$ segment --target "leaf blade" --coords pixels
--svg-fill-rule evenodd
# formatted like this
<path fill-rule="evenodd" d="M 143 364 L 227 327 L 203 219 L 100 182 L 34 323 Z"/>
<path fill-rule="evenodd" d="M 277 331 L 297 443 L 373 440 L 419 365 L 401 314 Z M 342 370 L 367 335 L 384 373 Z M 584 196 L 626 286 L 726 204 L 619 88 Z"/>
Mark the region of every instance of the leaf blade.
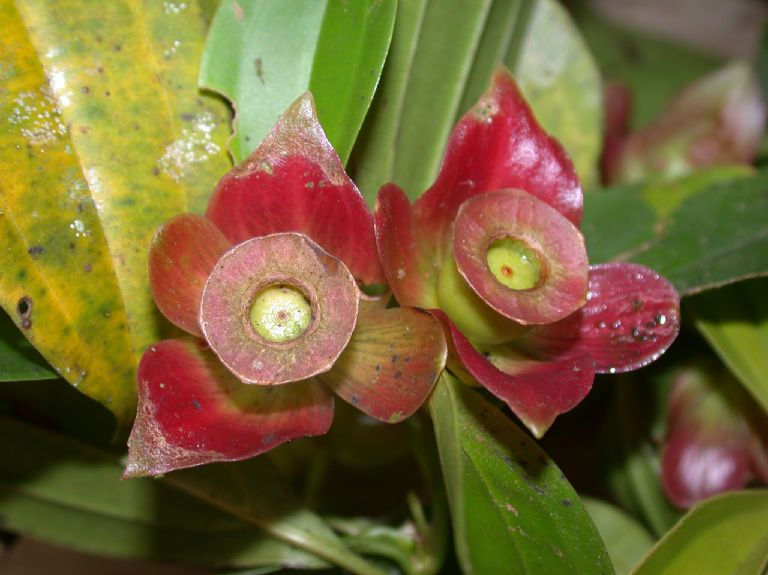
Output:
<path fill-rule="evenodd" d="M 610 560 L 595 528 L 575 493 L 556 468 L 531 440 L 491 405 L 449 376 L 444 376 L 433 393 L 430 403 L 453 519 L 458 556 L 465 572 L 492 573 L 518 570 L 525 573 L 570 573 L 574 572 L 613 573 Z"/>

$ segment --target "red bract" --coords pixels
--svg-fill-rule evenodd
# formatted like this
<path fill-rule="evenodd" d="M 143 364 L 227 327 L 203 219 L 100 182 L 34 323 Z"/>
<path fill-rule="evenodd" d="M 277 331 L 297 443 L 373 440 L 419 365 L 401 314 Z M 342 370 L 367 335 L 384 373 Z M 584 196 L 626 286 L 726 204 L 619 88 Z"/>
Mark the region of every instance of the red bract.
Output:
<path fill-rule="evenodd" d="M 768 436 L 768 426 L 764 416 L 729 373 L 708 363 L 684 368 L 676 377 L 670 395 L 667 434 L 662 455 L 662 484 L 667 495 L 674 504 L 681 508 L 688 508 L 705 499 L 722 492 L 742 488 L 755 477 L 768 482 L 768 449 L 765 440 Z"/>
<path fill-rule="evenodd" d="M 577 227 L 581 219 L 583 195 L 573 165 L 559 143 L 542 131 L 507 70 L 496 72 L 490 89 L 454 128 L 437 181 L 413 206 L 400 188 L 391 183 L 380 190 L 375 213 L 377 245 L 389 285 L 400 304 L 428 308 L 442 321 L 451 346 L 451 366 L 464 379 L 473 378 L 504 401 L 535 435 L 541 436 L 559 414 L 573 408 L 590 390 L 595 373 L 625 371 L 650 363 L 670 345 L 679 330 L 679 296 L 672 285 L 653 271 L 636 264 L 609 264 L 589 267 L 582 236 Z"/>
<path fill-rule="evenodd" d="M 377 257 L 372 216 L 317 122 L 310 94 L 304 95 L 291 106 L 256 151 L 244 163 L 223 178 L 212 196 L 206 217 L 181 213 L 157 231 L 149 256 L 150 280 L 158 307 L 171 322 L 197 338 L 160 341 L 145 352 L 138 369 L 139 410 L 129 441 L 129 460 L 125 476 L 154 475 L 207 462 L 237 460 L 257 455 L 293 438 L 325 434 L 333 418 L 333 392 L 373 418 L 398 423 L 420 407 L 443 368 L 447 351 L 442 329 L 433 315 L 409 308 L 390 309 L 363 294 L 357 284 L 383 283 L 384 276 Z"/>

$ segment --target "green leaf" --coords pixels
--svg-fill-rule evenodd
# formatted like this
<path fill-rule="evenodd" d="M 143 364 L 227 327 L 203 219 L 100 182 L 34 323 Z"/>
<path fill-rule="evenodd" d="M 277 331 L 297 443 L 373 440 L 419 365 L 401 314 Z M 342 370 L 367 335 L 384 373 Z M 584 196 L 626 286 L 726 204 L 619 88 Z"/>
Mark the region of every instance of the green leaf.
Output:
<path fill-rule="evenodd" d="M 418 42 L 411 63 L 399 124 L 394 143 L 395 157 L 392 169 L 384 181 L 378 182 L 377 187 L 389 181 L 394 181 L 406 191 L 411 198 L 416 198 L 431 184 L 437 173 L 448 137 L 458 115 L 460 101 L 491 6 L 491 0 L 434 0 L 427 3 L 418 37 Z"/>
<path fill-rule="evenodd" d="M 447 0 L 441 1 L 400 2 L 390 54 L 382 78 L 382 84 L 353 155 L 353 175 L 371 206 L 381 185 L 393 181 L 405 189 L 411 199 L 417 198 L 436 177 L 450 131 L 460 116 L 470 108 L 488 87 L 493 69 L 503 62 L 512 70 L 543 126 L 561 140 L 573 158 L 582 178 L 587 182 L 594 181 L 600 136 L 600 83 L 595 66 L 578 33 L 561 6 L 553 0 Z"/>
<path fill-rule="evenodd" d="M 114 455 L 61 436 L 0 417 L 0 511 L 5 527 L 56 544 L 87 552 L 137 559 L 158 559 L 212 566 L 240 567 L 289 565 L 301 568 L 319 568 L 327 564 L 312 555 L 268 537 L 254 528 L 180 492 L 164 481 L 148 480 L 124 481 L 120 479 L 122 468 Z M 257 491 L 260 484 L 257 480 L 248 486 Z"/>
<path fill-rule="evenodd" d="M 111 408 L 122 427 L 129 423 L 135 410 L 135 366 L 143 349 L 170 330 L 155 308 L 148 285 L 146 254 L 155 227 L 179 211 L 201 211 L 217 178 L 229 167 L 223 144 L 227 134 L 226 105 L 197 93 L 196 77 L 204 30 L 196 1 L 182 3 L 79 0 L 52 2 L 44 0 L 0 1 L 0 68 L 4 85 L 0 98 L 0 116 L 10 119 L 0 129 L 0 213 L 0 233 L 3 239 L 0 303 L 33 344 L 58 372 L 77 388 Z"/>
<path fill-rule="evenodd" d="M 381 186 L 391 180 L 396 156 L 396 142 L 401 121 L 410 72 L 428 0 L 407 0 L 398 2 L 394 29 L 388 55 L 371 109 L 363 125 L 361 135 L 355 144 L 350 164 L 352 176 L 370 206 L 374 205 L 377 192 Z"/>
<path fill-rule="evenodd" d="M 609 557 L 595 527 L 577 495 L 554 464 L 527 435 L 480 395 L 446 374 L 439 382 L 430 400 L 430 407 L 451 509 L 458 557 L 465 573 L 613 573 Z"/>
<path fill-rule="evenodd" d="M 236 110 L 235 133 L 229 147 L 238 164 L 252 152 L 288 106 L 307 89 L 313 92 L 320 122 L 343 162 L 347 160 L 376 88 L 392 34 L 397 0 L 369 0 L 353 2 L 306 0 L 277 1 L 261 0 L 244 3 L 233 0 L 224 0 L 221 4 L 212 23 L 200 71 L 200 82 L 203 87 L 221 93 L 231 101 Z"/>
<path fill-rule="evenodd" d="M 694 296 L 686 301 L 686 311 L 693 312 L 695 325 L 711 345 L 722 361 L 749 391 L 764 411 L 768 413 L 768 301 L 765 296 L 768 291 L 768 279 L 759 278 Z"/>
<path fill-rule="evenodd" d="M 378 569 L 348 548 L 319 516 L 298 504 L 282 477 L 266 458 L 259 457 L 236 463 L 207 465 L 199 468 L 177 471 L 166 478 L 166 482 L 180 490 L 248 524 L 257 526 L 277 539 L 309 552 L 321 559 L 342 567 L 353 573 L 376 575 L 384 575 Z"/>
<path fill-rule="evenodd" d="M 642 559 L 655 541 L 643 526 L 619 508 L 597 499 L 583 497 L 582 500 L 604 541 L 616 571 L 617 575 L 628 575 L 631 571 Z"/>
<path fill-rule="evenodd" d="M 768 492 L 763 491 L 734 492 L 716 497 L 699 504 L 686 514 L 681 520 L 654 548 L 638 568 L 634 571 L 634 575 L 675 575 L 681 573 L 695 573 L 699 575 L 720 575 L 726 573 L 740 575 L 761 575 L 768 564 L 768 530 L 765 519 L 768 514 Z"/>
<path fill-rule="evenodd" d="M 0 310 L 0 382 L 27 380 L 25 381 L 55 379 L 59 377 L 24 337 L 6 313 Z"/>
<path fill-rule="evenodd" d="M 764 226 L 768 218 L 768 173 L 761 173 L 753 177 L 732 177 L 723 179 L 716 175 L 710 175 L 712 184 L 706 186 L 700 174 L 695 176 L 697 185 L 687 189 L 685 181 L 667 185 L 664 189 L 670 193 L 661 201 L 658 187 L 626 187 L 588 195 L 585 201 L 585 215 L 582 227 L 591 261 L 632 261 L 650 266 L 671 280 L 682 295 L 688 295 L 748 278 L 768 274 L 768 229 Z"/>
<path fill-rule="evenodd" d="M 581 35 L 563 6 L 555 0 L 538 0 L 532 3 L 526 26 L 520 33 L 519 48 L 508 53 L 506 64 L 513 71 L 540 124 L 562 143 L 572 159 L 583 185 L 591 188 L 598 180 L 598 161 L 602 144 L 602 108 L 601 79 L 596 65 Z"/>

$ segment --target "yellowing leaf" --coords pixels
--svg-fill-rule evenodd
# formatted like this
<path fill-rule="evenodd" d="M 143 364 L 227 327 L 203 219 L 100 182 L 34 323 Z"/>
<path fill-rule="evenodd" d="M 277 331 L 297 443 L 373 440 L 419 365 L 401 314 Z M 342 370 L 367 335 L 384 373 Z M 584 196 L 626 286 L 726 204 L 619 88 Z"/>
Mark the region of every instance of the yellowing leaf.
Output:
<path fill-rule="evenodd" d="M 73 385 L 109 407 L 122 425 L 131 420 L 135 403 L 135 367 L 142 351 L 170 329 L 154 307 L 148 284 L 146 259 L 149 241 L 157 226 L 180 211 L 201 211 L 217 178 L 229 168 L 224 147 L 227 131 L 226 107 L 216 100 L 202 97 L 196 90 L 196 77 L 205 29 L 196 2 L 62 0 L 1 0 L 0 5 L 0 115 L 7 120 L 0 125 L 0 232 L 4 240 L 0 258 L 0 303 L 50 363 Z"/>

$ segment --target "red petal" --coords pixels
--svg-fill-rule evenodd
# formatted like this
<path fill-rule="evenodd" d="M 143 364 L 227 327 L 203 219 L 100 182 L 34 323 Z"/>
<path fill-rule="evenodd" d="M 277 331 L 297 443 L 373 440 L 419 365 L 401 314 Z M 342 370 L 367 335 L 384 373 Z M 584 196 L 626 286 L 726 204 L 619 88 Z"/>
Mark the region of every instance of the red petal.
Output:
<path fill-rule="evenodd" d="M 686 426 L 676 426 L 668 440 L 662 456 L 662 482 L 664 490 L 671 501 L 680 508 L 688 508 L 709 497 L 725 491 L 739 489 L 745 486 L 750 477 L 750 436 L 746 425 L 727 428 L 723 425 L 715 434 L 702 434 L 699 430 Z"/>
<path fill-rule="evenodd" d="M 346 349 L 330 371 L 318 377 L 331 388 L 335 393 L 371 417 L 385 422 L 396 423 L 410 416 L 423 404 L 444 367 L 446 359 L 446 344 L 440 324 L 430 314 L 410 308 L 395 308 L 368 311 L 361 316 L 356 329 Z"/>
<path fill-rule="evenodd" d="M 557 416 L 574 408 L 590 391 L 594 377 L 594 372 L 588 355 L 553 362 L 513 361 L 498 353 L 493 358 L 501 368 L 497 367 L 487 358 L 476 350 L 439 309 L 430 312 L 440 318 L 452 340 L 456 352 L 467 371 L 492 393 L 504 401 L 536 437 L 542 437 Z"/>
<path fill-rule="evenodd" d="M 526 348 L 546 354 L 569 357 L 589 353 L 593 359 L 597 373 L 629 371 L 644 366 L 658 358 L 671 344 L 677 336 L 680 326 L 679 295 L 670 282 L 649 268 L 636 264 L 613 263 L 590 266 L 588 301 L 580 310 L 560 322 L 534 328 L 524 337 Z"/>
<path fill-rule="evenodd" d="M 375 211 L 376 236 L 378 248 L 388 284 L 400 305 L 408 307 L 437 307 L 437 281 L 441 261 L 435 259 L 430 251 L 432 242 L 420 237 L 419 231 L 415 226 L 412 207 L 404 192 L 398 187 L 389 183 L 379 191 Z"/>
<path fill-rule="evenodd" d="M 292 232 L 254 238 L 237 245 L 220 258 L 205 286 L 200 307 L 200 324 L 206 340 L 224 364 L 243 382 L 265 385 L 279 384 L 306 379 L 330 369 L 345 347 L 354 330 L 357 318 L 360 291 L 347 268 L 304 235 Z M 250 322 L 250 307 L 256 295 L 266 287 L 286 284 L 302 292 L 312 307 L 312 319 L 306 330 L 293 340 L 280 342 L 268 341 L 257 333 Z"/>
<path fill-rule="evenodd" d="M 282 232 L 302 232 L 343 262 L 363 284 L 384 283 L 384 276 L 377 257 L 372 215 L 359 191 L 346 174 L 338 156 L 328 141 L 317 119 L 311 94 L 306 93 L 291 105 L 265 139 L 245 162 L 228 173 L 219 183 L 211 199 L 207 214 L 234 244 L 251 238 Z"/>
<path fill-rule="evenodd" d="M 242 384 L 224 369 L 211 352 L 202 351 L 196 343 L 178 340 L 166 340 L 152 346 L 145 352 L 138 369 L 139 409 L 129 441 L 129 456 L 125 476 L 159 475 L 173 470 L 218 461 L 235 461 L 258 455 L 294 438 L 324 434 L 329 429 L 333 415 L 333 397 L 320 384 L 311 380 L 280 387 L 263 388 Z"/>
<path fill-rule="evenodd" d="M 504 316 L 523 324 L 544 324 L 559 320 L 569 315 L 584 303 L 587 290 L 588 261 L 583 238 L 579 230 L 556 210 L 522 190 L 500 190 L 486 193 L 466 201 L 460 208 L 455 222 L 453 246 L 457 267 L 474 291 L 491 307 Z M 542 265 L 541 284 L 529 289 L 512 290 L 496 279 L 489 267 L 486 255 L 491 242 L 505 238 L 521 240 L 538 254 Z"/>
<path fill-rule="evenodd" d="M 149 274 L 154 298 L 161 312 L 175 325 L 194 335 L 200 336 L 201 332 L 198 323 L 200 301 L 205 282 L 220 256 L 230 247 L 230 243 L 221 232 L 210 220 L 194 214 L 185 213 L 174 217 L 158 229 L 154 236 L 149 253 Z"/>
<path fill-rule="evenodd" d="M 432 186 L 415 204 L 417 221 L 425 227 L 435 243 L 441 259 L 448 244 L 451 226 L 461 204 L 468 199 L 480 193 L 499 189 L 514 188 L 525 190 L 554 207 L 577 226 L 581 218 L 583 201 L 582 190 L 573 165 L 562 146 L 539 126 L 507 69 L 500 68 L 494 75 L 491 87 L 462 119 L 453 130 L 438 178 Z"/>

